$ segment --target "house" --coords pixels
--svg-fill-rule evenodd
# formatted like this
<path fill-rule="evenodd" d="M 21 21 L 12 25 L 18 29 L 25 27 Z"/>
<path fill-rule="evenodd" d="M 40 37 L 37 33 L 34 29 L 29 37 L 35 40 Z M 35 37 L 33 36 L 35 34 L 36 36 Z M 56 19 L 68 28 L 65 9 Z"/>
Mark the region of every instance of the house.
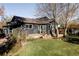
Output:
<path fill-rule="evenodd" d="M 55 19 L 50 19 L 46 17 L 36 18 L 37 19 L 27 18 L 17 16 L 13 16 L 12 20 L 9 22 L 8 21 L 6 26 L 4 26 L 4 30 L 6 34 L 8 34 L 14 31 L 11 31 L 16 28 L 21 28 L 21 29 L 26 31 L 27 34 L 40 34 L 45 33 L 46 34 L 50 34 L 50 32 L 54 32 L 54 23 L 58 24 L 53 20 Z"/>

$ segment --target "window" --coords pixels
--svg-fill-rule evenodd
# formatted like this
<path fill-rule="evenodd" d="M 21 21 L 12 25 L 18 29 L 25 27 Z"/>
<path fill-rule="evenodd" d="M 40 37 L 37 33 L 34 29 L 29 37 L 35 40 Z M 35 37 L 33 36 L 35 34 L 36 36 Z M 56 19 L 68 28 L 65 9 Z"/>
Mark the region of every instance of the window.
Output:
<path fill-rule="evenodd" d="M 33 26 L 34 25 L 28 24 L 26 26 L 27 29 L 31 29 Z"/>
<path fill-rule="evenodd" d="M 29 28 L 32 28 L 32 25 L 29 25 Z"/>
<path fill-rule="evenodd" d="M 26 25 L 26 29 L 27 28 L 30 26 Z"/>

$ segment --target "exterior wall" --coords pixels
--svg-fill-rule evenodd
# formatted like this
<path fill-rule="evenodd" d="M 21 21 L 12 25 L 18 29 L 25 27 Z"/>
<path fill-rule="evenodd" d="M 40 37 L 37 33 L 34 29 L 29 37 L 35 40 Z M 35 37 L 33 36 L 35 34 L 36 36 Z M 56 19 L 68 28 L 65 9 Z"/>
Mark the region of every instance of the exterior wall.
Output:
<path fill-rule="evenodd" d="M 25 32 L 26 31 L 27 34 L 38 33 L 38 27 L 39 26 L 30 24 L 26 24 L 22 26 L 22 28 Z M 26 26 L 28 25 L 32 25 L 32 28 L 27 28 Z"/>
<path fill-rule="evenodd" d="M 5 33 L 7 36 L 10 32 L 9 28 L 3 28 L 4 33 Z"/>
<path fill-rule="evenodd" d="M 54 32 L 54 28 L 53 23 L 49 23 L 51 24 L 46 24 L 42 25 L 41 23 L 41 25 L 33 24 L 27 24 L 20 26 L 22 27 L 17 27 L 21 29 L 26 33 L 29 34 L 43 34 L 41 33 L 46 34 L 50 34 L 50 30 L 51 28 L 52 32 Z M 13 32 L 15 30 L 11 30 L 8 28 L 4 28 L 5 34 L 9 34 Z M 27 28 L 27 25 L 32 25 L 32 28 Z"/>
<path fill-rule="evenodd" d="M 49 24 L 40 25 L 34 24 L 30 24 L 28 25 L 32 25 L 32 28 L 25 28 L 27 27 L 25 26 L 29 24 L 26 24 L 22 26 L 22 29 L 26 31 L 26 33 L 31 34 L 38 34 L 36 33 L 40 34 L 45 33 L 46 34 L 50 34 L 50 30 L 51 28 L 52 32 L 54 32 L 54 28 L 53 23 L 51 23 Z"/>
<path fill-rule="evenodd" d="M 13 30 L 9 30 L 11 29 L 7 27 L 4 27 L 3 30 L 6 36 L 10 36 L 12 34 Z"/>
<path fill-rule="evenodd" d="M 48 33 L 48 30 L 47 32 L 48 28 L 47 29 L 48 26 L 47 25 L 43 25 L 31 24 L 32 26 L 32 28 L 26 28 L 26 25 L 28 24 L 26 24 L 22 26 L 23 30 L 27 30 L 25 31 L 29 34 L 37 34 L 38 33 L 39 34 L 44 33 Z"/>

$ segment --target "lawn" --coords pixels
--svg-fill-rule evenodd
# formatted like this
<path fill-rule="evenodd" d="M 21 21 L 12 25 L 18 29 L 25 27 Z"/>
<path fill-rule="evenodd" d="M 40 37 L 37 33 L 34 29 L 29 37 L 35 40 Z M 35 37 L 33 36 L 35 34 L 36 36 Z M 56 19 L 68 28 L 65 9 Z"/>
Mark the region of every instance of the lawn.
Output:
<path fill-rule="evenodd" d="M 47 39 L 49 40 L 39 39 L 36 40 L 34 39 L 30 40 L 28 40 L 27 43 L 17 55 L 18 56 L 71 56 L 75 55 L 73 56 L 79 55 L 79 44 L 76 44 L 65 42 L 62 40 L 50 39 L 52 40 Z"/>

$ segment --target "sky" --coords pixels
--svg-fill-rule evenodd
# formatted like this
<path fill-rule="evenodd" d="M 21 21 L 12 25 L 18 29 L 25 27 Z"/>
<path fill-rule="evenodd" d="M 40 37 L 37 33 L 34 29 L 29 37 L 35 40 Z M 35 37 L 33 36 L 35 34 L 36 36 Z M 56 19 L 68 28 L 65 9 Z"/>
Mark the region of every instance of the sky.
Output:
<path fill-rule="evenodd" d="M 5 15 L 9 16 L 13 16 L 13 15 L 25 17 L 30 18 L 35 18 L 36 17 L 35 14 L 36 8 L 36 4 L 34 3 L 15 3 L 17 4 L 13 3 L 9 3 L 5 4 L 0 4 L 1 5 L 3 5 L 5 9 Z"/>

